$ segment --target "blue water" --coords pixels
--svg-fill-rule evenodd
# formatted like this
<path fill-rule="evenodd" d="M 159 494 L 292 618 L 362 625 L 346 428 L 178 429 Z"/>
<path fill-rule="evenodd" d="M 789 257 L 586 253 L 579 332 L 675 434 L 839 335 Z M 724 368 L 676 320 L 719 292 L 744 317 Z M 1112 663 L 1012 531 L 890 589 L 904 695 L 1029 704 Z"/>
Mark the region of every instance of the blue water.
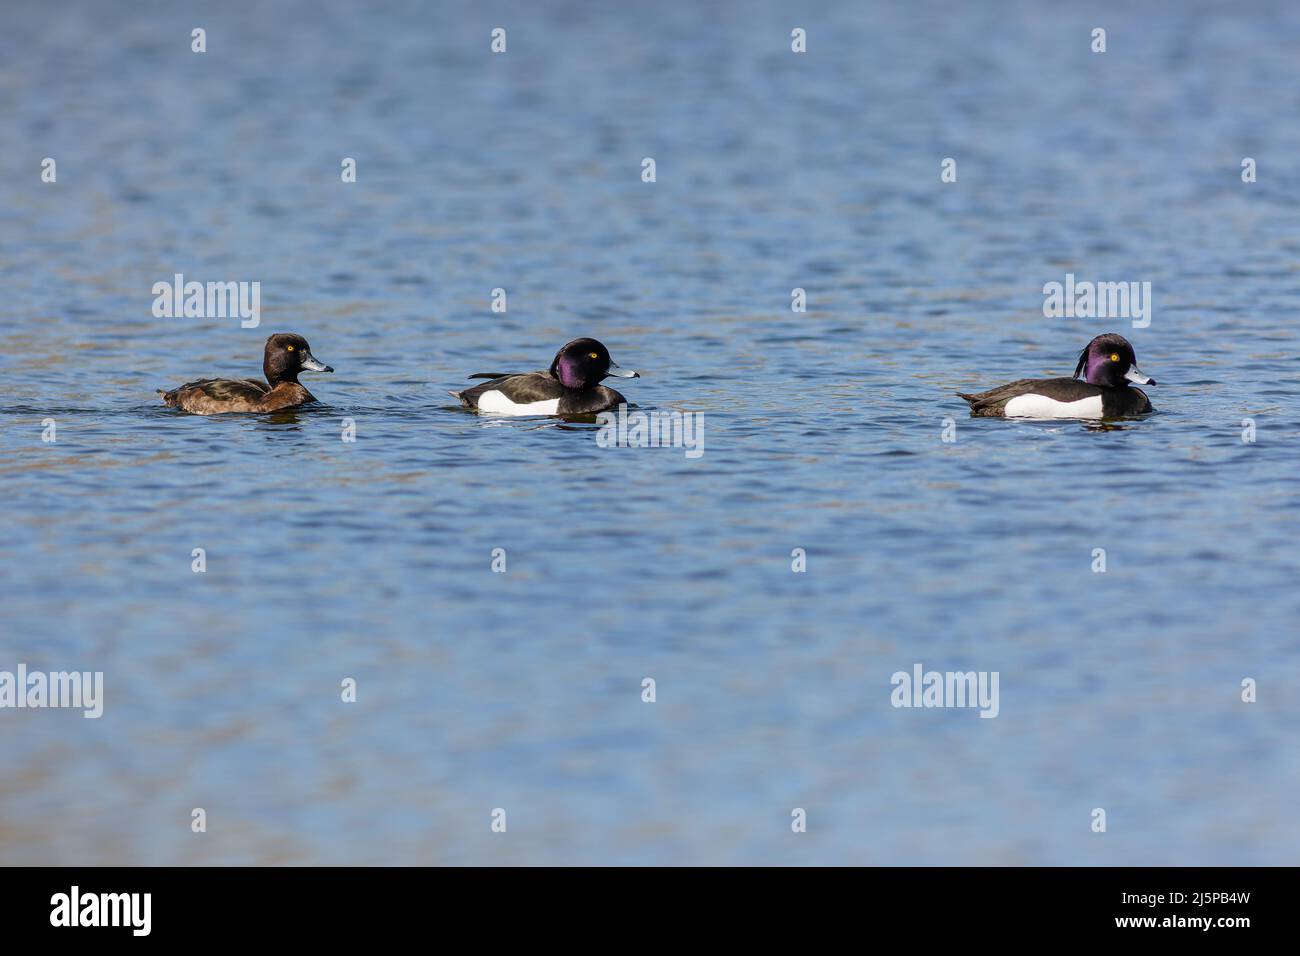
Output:
<path fill-rule="evenodd" d="M 0 38 L 0 667 L 104 672 L 104 717 L 63 710 L 0 710 L 0 863 L 1283 864 L 1300 851 L 1300 642 L 1297 333 L 1300 8 L 1278 4 L 982 4 L 200 3 L 7 3 Z M 445 395 L 477 370 L 544 368 L 560 343 L 591 334 L 644 377 L 618 386 L 642 410 L 702 412 L 706 451 L 597 447 L 594 425 L 474 417 Z M 953 394 L 1032 375 L 1067 375 L 1090 337 L 1114 329 L 1132 340 L 1159 413 L 1119 428 L 970 418 Z M 297 330 L 337 372 L 309 379 L 321 407 L 266 416 L 190 417 L 162 407 L 153 391 L 206 375 L 256 375 L 267 333 Z M 1000 673 L 1000 715 L 891 707 L 891 674 L 913 667 Z M 180 273 L 197 280 L 262 282 L 261 327 L 226 318 L 154 318 L 152 285 Z M 1042 286 L 1065 277 L 1153 283 L 1152 321 L 1044 317 Z M 789 52 L 793 27 L 808 30 L 808 53 Z M 939 182 L 943 158 L 957 158 L 958 182 Z M 342 157 L 357 159 L 357 183 L 340 182 Z M 507 28 L 507 53 L 488 52 L 496 26 Z M 1107 53 L 1089 51 L 1095 26 L 1108 29 Z M 193 27 L 207 29 L 207 53 L 190 52 Z M 57 183 L 40 181 L 42 158 L 57 159 Z M 807 289 L 808 312 L 791 312 L 792 288 Z M 1257 160 L 1258 182 L 1241 182 L 1242 158 Z"/>

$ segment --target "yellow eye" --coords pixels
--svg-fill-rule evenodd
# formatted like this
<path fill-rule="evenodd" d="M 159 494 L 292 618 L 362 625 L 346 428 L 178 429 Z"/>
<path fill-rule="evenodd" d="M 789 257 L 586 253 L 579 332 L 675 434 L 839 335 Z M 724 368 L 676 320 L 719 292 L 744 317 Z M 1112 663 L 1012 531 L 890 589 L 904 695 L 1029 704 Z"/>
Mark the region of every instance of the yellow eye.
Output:
<path fill-rule="evenodd" d="M 295 346 L 291 345 L 286 345 L 286 350 L 289 351 L 293 351 L 295 350 Z"/>
<path fill-rule="evenodd" d="M 1113 362 L 1117 362 L 1121 359 L 1118 353 L 1112 353 L 1109 359 Z"/>
<path fill-rule="evenodd" d="M 598 353 L 590 352 L 592 353 L 588 353 L 588 357 L 592 359 L 596 359 L 599 358 Z"/>

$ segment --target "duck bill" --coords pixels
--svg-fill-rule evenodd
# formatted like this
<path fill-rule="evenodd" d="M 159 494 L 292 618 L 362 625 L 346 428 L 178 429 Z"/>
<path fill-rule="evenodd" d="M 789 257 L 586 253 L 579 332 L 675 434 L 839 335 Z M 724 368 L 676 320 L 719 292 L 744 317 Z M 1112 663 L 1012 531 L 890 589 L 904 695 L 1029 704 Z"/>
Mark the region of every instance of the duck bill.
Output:
<path fill-rule="evenodd" d="M 1129 370 L 1125 373 L 1125 378 L 1129 381 L 1139 384 L 1150 385 L 1154 386 L 1158 383 L 1153 379 L 1141 372 L 1139 368 L 1135 366 L 1131 366 Z"/>
<path fill-rule="evenodd" d="M 620 367 L 611 360 L 606 375 L 622 378 L 631 378 L 640 377 L 638 372 L 632 370 L 624 369 Z"/>
<path fill-rule="evenodd" d="M 310 352 L 302 353 L 301 360 L 301 368 L 308 371 L 327 372 L 334 372 L 333 368 L 317 360 Z"/>

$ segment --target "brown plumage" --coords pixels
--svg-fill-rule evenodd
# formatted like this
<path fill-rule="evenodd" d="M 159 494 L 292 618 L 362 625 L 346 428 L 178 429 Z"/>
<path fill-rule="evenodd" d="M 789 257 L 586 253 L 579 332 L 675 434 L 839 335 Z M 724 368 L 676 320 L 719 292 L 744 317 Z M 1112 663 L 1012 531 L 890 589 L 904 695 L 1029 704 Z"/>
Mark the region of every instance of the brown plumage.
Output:
<path fill-rule="evenodd" d="M 168 391 L 158 390 L 165 404 L 191 413 L 205 415 L 236 412 L 266 412 L 296 406 L 315 401 L 314 396 L 296 380 L 300 371 L 320 371 L 333 372 L 332 368 L 315 359 L 306 340 L 297 334 L 278 333 L 269 337 L 265 345 L 263 369 L 267 379 L 265 383 L 255 379 L 206 379 L 194 381 Z"/>

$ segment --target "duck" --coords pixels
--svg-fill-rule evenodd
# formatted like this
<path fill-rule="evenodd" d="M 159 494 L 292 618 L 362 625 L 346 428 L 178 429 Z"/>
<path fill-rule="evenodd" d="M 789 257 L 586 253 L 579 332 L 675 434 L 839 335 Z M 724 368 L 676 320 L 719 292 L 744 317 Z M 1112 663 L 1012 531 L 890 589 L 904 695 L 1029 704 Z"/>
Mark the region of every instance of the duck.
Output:
<path fill-rule="evenodd" d="M 1092 339 L 1080 354 L 1073 377 L 1038 379 L 1022 379 L 976 394 L 955 393 L 969 403 L 972 417 L 1111 419 L 1136 416 L 1154 411 L 1147 395 L 1129 383 L 1155 386 L 1157 382 L 1138 369 L 1133 346 L 1118 333 L 1105 333 Z"/>
<path fill-rule="evenodd" d="M 626 404 L 626 399 L 618 392 L 600 384 L 606 377 L 639 378 L 638 372 L 621 368 L 613 361 L 607 348 L 596 339 L 584 337 L 573 340 L 561 347 L 547 370 L 526 373 L 484 372 L 470 374 L 468 378 L 490 380 L 465 390 L 449 392 L 466 408 L 498 415 L 591 415 Z"/>
<path fill-rule="evenodd" d="M 206 415 L 236 412 L 264 412 L 299 406 L 316 401 L 313 395 L 297 381 L 301 371 L 334 372 L 333 368 L 314 358 L 306 338 L 293 333 L 275 333 L 265 342 L 263 367 L 266 383 L 256 379 L 203 379 L 194 381 L 170 390 L 157 389 L 165 405 L 195 414 Z"/>

